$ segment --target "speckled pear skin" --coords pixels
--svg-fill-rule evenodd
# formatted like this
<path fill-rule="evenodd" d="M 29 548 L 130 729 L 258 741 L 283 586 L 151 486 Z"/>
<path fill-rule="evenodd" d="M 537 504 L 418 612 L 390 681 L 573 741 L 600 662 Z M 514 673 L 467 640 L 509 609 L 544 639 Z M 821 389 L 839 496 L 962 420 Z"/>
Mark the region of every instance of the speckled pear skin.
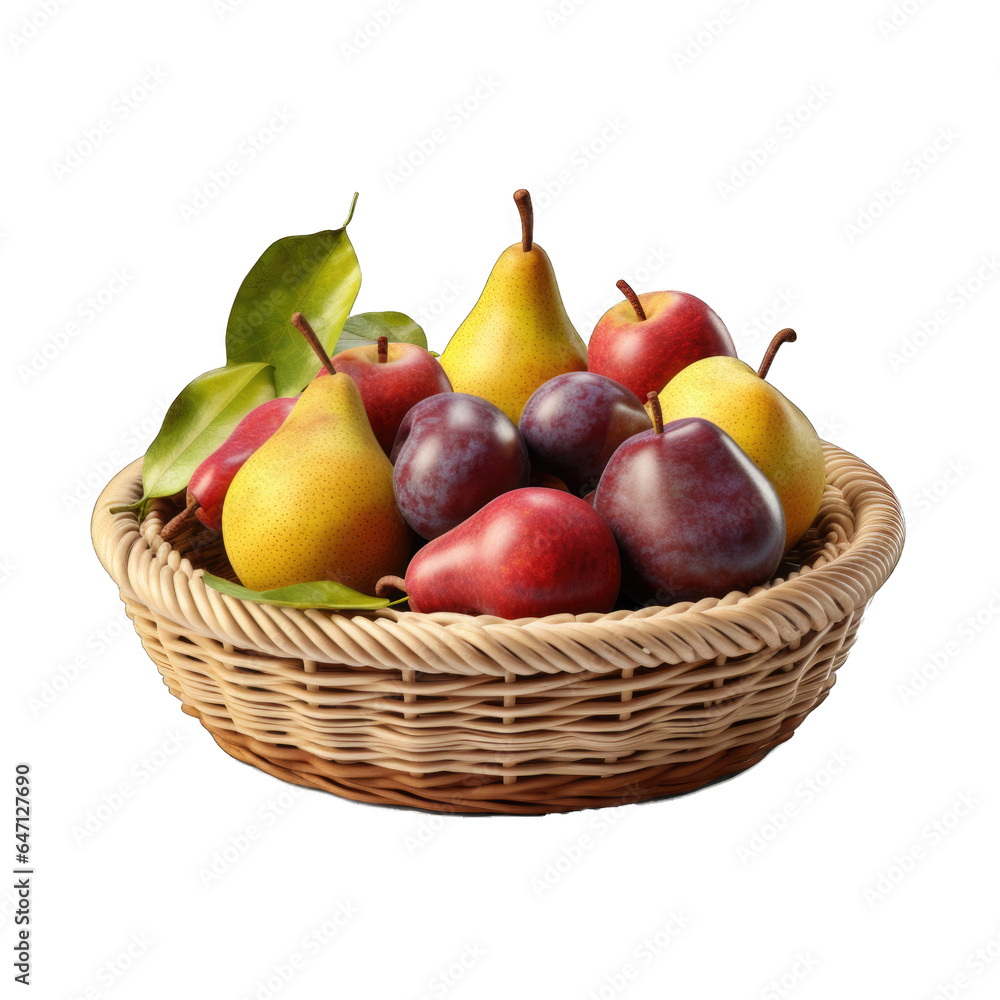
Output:
<path fill-rule="evenodd" d="M 526 252 L 519 242 L 506 249 L 496 263 L 476 304 L 453 336 L 440 359 L 454 390 L 483 397 L 494 404 L 516 424 L 526 402 L 538 386 L 563 372 L 587 370 L 587 348 L 567 315 L 549 256 L 536 243 Z"/>
<path fill-rule="evenodd" d="M 728 433 L 766 475 L 778 493 L 784 511 L 786 528 L 786 551 L 795 545 L 812 523 L 818 512 L 825 484 L 825 467 L 820 439 L 808 418 L 777 389 L 759 376 L 749 365 L 735 358 L 711 356 L 691 364 L 674 377 L 658 395 L 664 423 L 685 417 L 702 417 L 715 423 Z"/>
<path fill-rule="evenodd" d="M 392 466 L 371 430 L 358 388 L 348 375 L 341 373 L 312 381 L 278 431 L 245 462 L 230 486 L 223 509 L 222 528 L 227 555 L 242 585 L 257 591 L 318 580 L 337 580 L 364 594 L 374 594 L 375 583 L 382 575 L 403 573 L 409 555 L 412 536 L 396 505 L 392 483 Z"/>

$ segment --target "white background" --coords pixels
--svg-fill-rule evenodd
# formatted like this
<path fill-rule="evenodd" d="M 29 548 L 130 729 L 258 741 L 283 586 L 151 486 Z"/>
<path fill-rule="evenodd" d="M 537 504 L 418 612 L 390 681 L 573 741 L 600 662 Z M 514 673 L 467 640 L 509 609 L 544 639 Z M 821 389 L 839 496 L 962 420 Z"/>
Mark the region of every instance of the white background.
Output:
<path fill-rule="evenodd" d="M 43 2 L 4 5 L 0 85 L 5 107 L 0 269 L 4 277 L 7 486 L 3 492 L 4 774 L 22 759 L 34 766 L 34 995 L 45 997 L 591 997 L 995 997 L 1000 988 L 996 760 L 998 574 L 995 567 L 997 292 L 997 7 L 986 0 L 880 2 L 620 3 L 521 0 L 490 6 L 442 0 L 396 3 L 380 28 L 371 18 L 388 2 L 67 2 L 46 20 Z M 727 323 L 744 358 L 755 366 L 775 329 L 792 324 L 801 338 L 780 352 L 771 376 L 828 437 L 872 463 L 897 490 L 911 521 L 902 564 L 873 604 L 833 694 L 791 741 L 742 777 L 675 801 L 545 818 L 437 819 L 296 790 L 227 757 L 166 692 L 91 549 L 88 518 L 100 486 L 150 442 L 166 404 L 195 375 L 224 362 L 224 326 L 238 282 L 272 239 L 341 225 L 355 188 L 362 192 L 350 231 L 364 274 L 357 310 L 400 309 L 419 317 L 439 351 L 473 303 L 497 255 L 519 235 L 511 192 L 524 184 L 534 192 L 537 240 L 551 253 L 569 312 L 585 338 L 625 274 L 641 290 L 678 287 L 706 298 Z M 260 836 L 212 883 L 203 872 L 253 826 Z M 11 890 L 0 890 L 6 977 L 11 976 Z M 129 793 L 93 835 L 82 830 L 124 783 Z M 87 156 L 87 133 L 106 117 L 112 126 Z M 86 301 L 110 286 L 96 315 Z"/>

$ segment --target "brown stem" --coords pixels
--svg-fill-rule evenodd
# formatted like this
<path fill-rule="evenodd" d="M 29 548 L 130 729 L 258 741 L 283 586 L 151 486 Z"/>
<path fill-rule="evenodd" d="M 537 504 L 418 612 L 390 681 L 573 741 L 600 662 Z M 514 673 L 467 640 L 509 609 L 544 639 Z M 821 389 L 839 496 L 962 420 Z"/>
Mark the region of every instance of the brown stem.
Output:
<path fill-rule="evenodd" d="M 382 336 L 378 338 L 377 346 L 378 356 L 378 363 L 383 364 L 388 361 L 388 336 Z"/>
<path fill-rule="evenodd" d="M 303 335 L 331 376 L 337 373 L 326 351 L 308 322 L 299 312 L 294 312 L 291 318 L 291 322 Z"/>
<path fill-rule="evenodd" d="M 647 392 L 647 404 L 651 412 L 655 433 L 658 434 L 662 433 L 663 427 L 662 413 L 658 398 L 658 394 L 653 391 Z"/>
<path fill-rule="evenodd" d="M 391 591 L 396 590 L 404 594 L 407 593 L 405 581 L 400 577 L 392 575 L 383 576 L 376 584 L 375 591 L 377 597 L 388 597 Z"/>
<path fill-rule="evenodd" d="M 637 295 L 634 291 L 624 279 L 620 279 L 615 285 L 622 293 L 631 305 L 640 321 L 645 321 L 647 318 Z"/>
<path fill-rule="evenodd" d="M 189 494 L 187 505 L 184 510 L 171 519 L 161 530 L 160 535 L 164 541 L 168 541 L 180 532 L 186 523 L 200 506 L 198 500 Z"/>
<path fill-rule="evenodd" d="M 769 344 L 757 373 L 760 378 L 764 379 L 767 375 L 776 353 L 779 347 L 785 342 L 793 342 L 797 339 L 797 335 L 793 329 L 789 328 L 784 328 L 777 333 Z"/>
<path fill-rule="evenodd" d="M 522 248 L 525 253 L 532 249 L 533 230 L 533 211 L 529 192 L 523 188 L 517 190 L 513 196 L 521 218 L 522 230 Z"/>

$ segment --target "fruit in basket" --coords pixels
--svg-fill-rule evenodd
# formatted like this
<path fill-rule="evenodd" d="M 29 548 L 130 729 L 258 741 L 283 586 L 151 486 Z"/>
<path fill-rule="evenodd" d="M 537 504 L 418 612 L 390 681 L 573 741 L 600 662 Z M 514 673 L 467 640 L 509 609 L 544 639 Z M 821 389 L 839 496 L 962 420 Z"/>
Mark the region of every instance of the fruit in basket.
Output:
<path fill-rule="evenodd" d="M 571 491 L 581 496 L 596 488 L 604 468 L 617 447 L 627 438 L 650 428 L 650 418 L 639 399 L 621 384 L 594 372 L 571 372 L 556 376 L 539 387 L 527 401 L 519 422 L 519 429 L 527 446 L 533 473 L 548 473 L 562 480 Z"/>
<path fill-rule="evenodd" d="M 249 457 L 232 482 L 223 509 L 223 538 L 229 559 L 243 586 L 259 591 L 319 580 L 337 580 L 364 594 L 371 594 L 379 577 L 403 569 L 410 551 L 411 534 L 396 505 L 392 487 L 392 466 L 372 432 L 357 385 L 348 375 L 333 371 L 329 376 L 312 380 L 279 430 Z M 297 314 L 292 319 L 322 356 L 322 349 L 305 320 Z"/>
<path fill-rule="evenodd" d="M 407 569 L 405 581 L 392 577 L 379 581 L 378 594 L 397 587 L 408 593 L 410 609 L 422 612 L 446 611 L 514 619 L 564 613 L 610 612 L 619 592 L 620 564 L 614 537 L 602 518 L 581 499 L 559 490 L 530 487 L 509 492 L 495 499 L 452 530 L 428 543 L 415 555 Z"/>
<path fill-rule="evenodd" d="M 738 359 L 720 357 L 701 360 L 685 369 L 659 394 L 659 401 L 664 421 L 685 417 L 703 417 L 723 428 L 762 470 L 776 489 L 784 511 L 786 526 L 785 551 L 797 542 L 811 525 L 818 513 L 825 485 L 825 465 L 820 439 L 807 417 L 780 392 L 765 380 L 776 351 L 783 342 L 796 340 L 795 332 L 785 328 L 777 334 L 769 346 L 758 372 Z"/>
<path fill-rule="evenodd" d="M 533 217 L 529 193 L 522 189 L 513 194 L 522 220 L 522 240 L 505 250 L 496 263 L 476 304 L 452 337 L 440 359 L 455 391 L 481 396 L 499 407 L 516 425 L 525 403 L 537 387 L 559 373 L 587 369 L 587 350 L 565 310 L 550 259 L 543 249 L 533 242 Z"/>
<path fill-rule="evenodd" d="M 637 295 L 623 279 L 616 284 L 626 298 L 608 310 L 598 322 L 589 341 L 588 368 L 622 384 L 643 400 L 648 391 L 659 391 L 680 371 L 697 360 L 712 356 L 737 357 L 731 336 L 719 316 L 703 301 L 691 294 L 675 291 L 659 291 Z"/>
<path fill-rule="evenodd" d="M 498 496 L 528 483 L 529 463 L 526 447 L 517 429 L 507 416 L 487 400 L 464 393 L 454 392 L 428 397 L 411 408 L 402 421 L 391 455 L 395 495 L 402 514 L 411 527 L 424 538 L 433 539 L 450 530 Z"/>
<path fill-rule="evenodd" d="M 185 509 L 163 527 L 161 537 L 166 541 L 176 535 L 193 515 L 209 528 L 220 530 L 223 504 L 232 480 L 250 455 L 276 432 L 296 404 L 298 397 L 279 397 L 260 404 L 240 421 L 225 441 L 201 463 L 192 475 L 187 488 Z"/>
<path fill-rule="evenodd" d="M 431 395 L 452 391 L 452 387 L 440 363 L 430 352 L 415 344 L 403 343 L 389 343 L 387 337 L 380 337 L 377 344 L 354 347 L 336 354 L 332 360 L 336 370 L 350 376 L 358 386 L 373 431 L 386 455 L 390 454 L 402 419 L 413 405 Z M 320 369 L 317 377 L 326 375 L 325 367 Z"/>
<path fill-rule="evenodd" d="M 772 577 L 784 554 L 785 525 L 781 504 L 771 483 L 728 434 L 708 420 L 690 417 L 663 424 L 656 406 L 656 394 L 650 393 L 655 428 L 626 440 L 611 458 L 596 492 L 595 507 L 616 537 L 622 557 L 623 589 L 638 601 L 660 604 L 722 596 L 733 590 L 746 590 Z"/>

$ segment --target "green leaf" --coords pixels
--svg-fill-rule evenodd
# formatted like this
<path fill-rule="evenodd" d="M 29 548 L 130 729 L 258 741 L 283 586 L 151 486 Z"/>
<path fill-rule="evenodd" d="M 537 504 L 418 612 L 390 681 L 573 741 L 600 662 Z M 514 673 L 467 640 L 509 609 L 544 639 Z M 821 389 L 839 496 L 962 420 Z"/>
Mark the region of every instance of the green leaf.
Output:
<path fill-rule="evenodd" d="M 354 211 L 355 195 L 348 218 L 340 229 L 323 231 L 311 235 L 286 237 L 271 244 L 249 272 L 237 292 L 227 325 L 226 344 L 228 365 L 257 362 L 273 365 L 275 369 L 275 387 L 278 397 L 297 394 L 317 372 L 319 365 L 313 352 L 302 336 L 290 323 L 291 315 L 298 310 L 308 320 L 325 348 L 331 355 L 358 293 L 361 281 L 360 267 L 346 230 Z"/>
<path fill-rule="evenodd" d="M 168 408 L 159 432 L 147 451 L 143 463 L 143 497 L 127 509 L 137 509 L 154 497 L 170 496 L 185 488 L 198 465 L 225 441 L 237 424 L 251 409 L 275 397 L 274 372 L 271 366 L 260 362 L 216 369 L 199 376 L 186 386 Z"/>
<path fill-rule="evenodd" d="M 256 592 L 206 572 L 202 577 L 206 584 L 219 592 L 229 596 L 259 603 L 303 609 L 317 608 L 334 609 L 375 610 L 406 601 L 406 596 L 391 602 L 388 598 L 368 597 L 336 581 L 319 581 L 298 584 L 261 592 Z"/>
<path fill-rule="evenodd" d="M 426 349 L 427 345 L 426 337 L 422 328 L 408 316 L 400 312 L 388 311 L 355 314 L 349 317 L 344 324 L 343 331 L 336 345 L 335 353 L 355 347 L 373 344 L 382 336 L 386 336 L 390 342 L 411 343 Z"/>

